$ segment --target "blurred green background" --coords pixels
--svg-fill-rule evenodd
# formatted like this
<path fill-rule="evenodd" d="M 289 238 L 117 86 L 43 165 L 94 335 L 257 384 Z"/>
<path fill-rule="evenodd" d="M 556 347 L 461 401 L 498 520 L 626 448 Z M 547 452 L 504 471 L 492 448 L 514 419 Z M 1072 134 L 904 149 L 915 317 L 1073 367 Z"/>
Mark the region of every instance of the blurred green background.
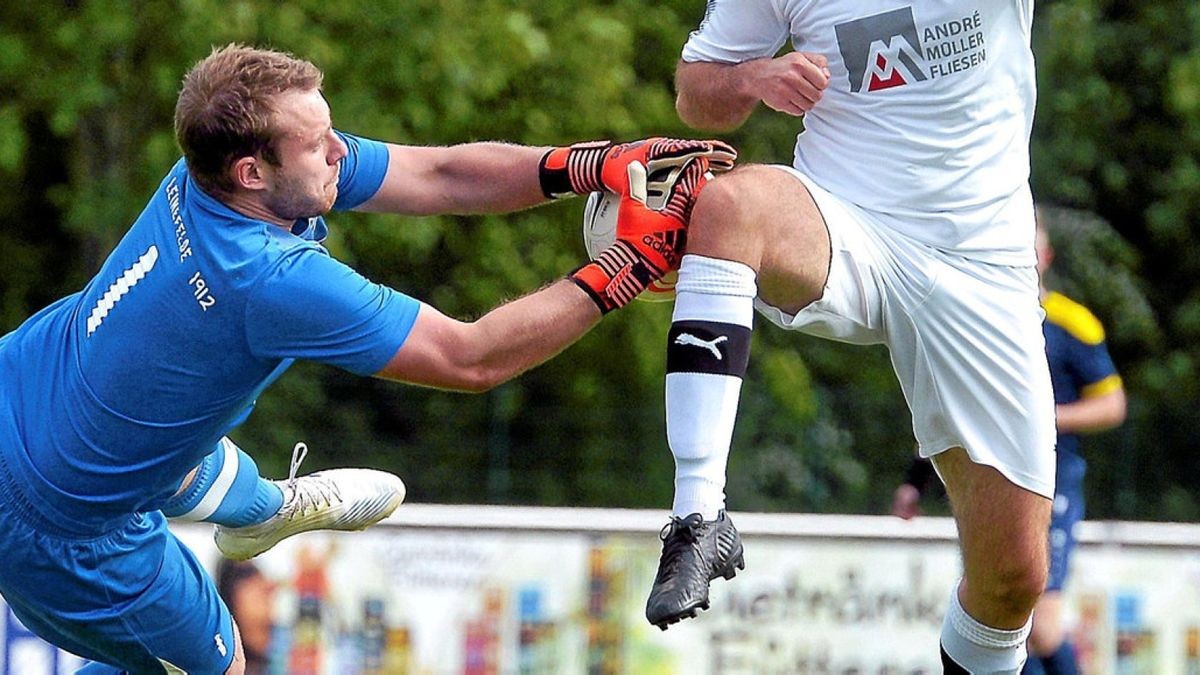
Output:
<path fill-rule="evenodd" d="M 336 127 L 353 133 L 404 144 L 443 144 L 488 139 L 538 144 L 657 135 L 698 136 L 674 116 L 672 74 L 681 46 L 704 12 L 702 0 L 612 1 L 394 0 L 366 3 L 321 0 L 112 2 L 2 3 L 0 25 L 0 333 L 58 297 L 79 289 L 96 270 L 178 155 L 171 130 L 174 101 L 183 72 L 217 45 L 233 41 L 288 50 L 322 67 Z M 1195 251 L 1200 232 L 1200 5 L 1191 0 L 1144 3 L 1060 0 L 1038 3 L 1034 37 L 1041 87 L 1033 146 L 1035 195 L 1048 205 L 1059 257 L 1049 283 L 1090 306 L 1108 327 L 1110 346 L 1130 393 L 1130 418 L 1123 428 L 1086 439 L 1090 514 L 1098 518 L 1200 520 L 1200 424 L 1196 424 L 1200 349 L 1200 257 Z M 670 306 L 635 302 L 551 362 L 485 395 L 455 394 L 356 378 L 338 370 L 300 364 L 264 395 L 253 418 L 234 436 L 271 476 L 285 475 L 293 441 L 303 439 L 314 449 L 307 468 L 370 464 L 405 476 L 413 502 L 669 507 L 674 466 L 665 442 L 661 386 Z M 907 465 L 913 443 L 908 415 L 883 348 L 848 347 L 778 330 L 759 321 L 730 464 L 729 505 L 736 510 L 882 513 Z M 506 216 L 418 218 L 340 214 L 332 218 L 331 252 L 372 277 L 465 319 L 567 272 L 584 257 L 579 234 L 581 199 Z M 789 162 L 798 122 L 760 107 L 741 130 L 725 135 L 748 161 Z"/>

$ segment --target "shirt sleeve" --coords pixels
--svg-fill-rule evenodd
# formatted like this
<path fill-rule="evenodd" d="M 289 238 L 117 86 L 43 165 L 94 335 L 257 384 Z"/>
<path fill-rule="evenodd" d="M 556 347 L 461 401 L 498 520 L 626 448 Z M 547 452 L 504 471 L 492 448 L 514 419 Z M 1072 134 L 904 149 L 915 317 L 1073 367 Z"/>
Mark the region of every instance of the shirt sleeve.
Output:
<path fill-rule="evenodd" d="M 285 257 L 252 292 L 246 303 L 247 338 L 251 352 L 260 358 L 295 358 L 315 361 L 339 367 L 359 375 L 373 375 L 381 370 L 405 341 L 415 321 L 420 305 L 414 298 L 373 282 L 314 246 L 298 249 Z"/>
<path fill-rule="evenodd" d="M 1088 397 L 1106 394 L 1121 386 L 1119 375 L 1104 342 L 1091 344 L 1074 339 L 1071 351 L 1072 371 L 1077 380 L 1078 388 L 1082 397 Z"/>
<path fill-rule="evenodd" d="M 774 0 L 709 0 L 705 16 L 700 25 L 690 36 L 683 49 L 682 60 L 686 62 L 711 62 L 732 64 L 774 55 L 790 36 L 790 25 L 780 11 Z"/>
<path fill-rule="evenodd" d="M 382 184 L 387 172 L 389 153 L 385 143 L 334 131 L 348 146 L 349 153 L 341 162 L 338 184 L 338 196 L 333 206 L 333 210 L 350 210 L 362 204 L 374 196 Z"/>

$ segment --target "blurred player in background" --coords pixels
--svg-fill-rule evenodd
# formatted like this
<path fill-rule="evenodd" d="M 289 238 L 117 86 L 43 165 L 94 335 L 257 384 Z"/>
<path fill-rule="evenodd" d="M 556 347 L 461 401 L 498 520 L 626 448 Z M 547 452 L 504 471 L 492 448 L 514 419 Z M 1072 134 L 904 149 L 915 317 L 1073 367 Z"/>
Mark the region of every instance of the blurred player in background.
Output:
<path fill-rule="evenodd" d="M 556 354 L 677 264 L 690 208 L 710 163 L 728 169 L 734 152 L 721 142 L 660 140 L 622 145 L 600 142 L 556 149 L 483 142 L 450 147 L 400 147 L 335 131 L 317 67 L 287 54 L 232 45 L 214 51 L 187 73 L 176 105 L 175 130 L 183 154 L 96 276 L 82 291 L 55 302 L 0 339 L 0 591 L 23 623 L 42 638 L 93 661 L 92 672 L 242 672 L 242 648 L 229 613 L 199 561 L 166 530 L 166 516 L 217 523 L 217 546 L 228 558 L 251 558 L 290 534 L 318 528 L 361 530 L 391 513 L 405 496 L 401 479 L 381 471 L 345 469 L 296 477 L 307 448 L 298 443 L 287 482 L 260 478 L 254 461 L 225 435 L 248 416 L 258 395 L 298 358 L 326 363 L 357 374 L 434 387 L 477 392 L 494 387 Z M 351 209 L 408 214 L 504 212 L 529 207 L 553 197 L 605 189 L 622 194 L 615 244 L 561 280 L 470 322 L 457 321 L 402 293 L 371 282 L 335 259 L 321 245 L 327 211 Z M 661 211 L 644 207 L 649 192 L 666 196 Z"/>
<path fill-rule="evenodd" d="M 1066 639 L 1062 619 L 1062 591 L 1068 571 L 1070 556 L 1075 544 L 1075 526 L 1084 516 L 1083 480 L 1087 463 L 1080 453 L 1080 434 L 1112 429 L 1125 421 L 1126 399 L 1121 379 L 1106 348 L 1103 325 L 1088 309 L 1060 293 L 1046 290 L 1043 283 L 1040 293 L 1046 315 L 1043 328 L 1056 406 L 1057 446 L 1056 486 L 1049 532 L 1050 566 L 1046 590 L 1036 605 L 1029 642 L 1031 657 L 1022 673 L 1031 674 L 1063 675 L 1078 673 L 1075 650 Z M 892 514 L 907 519 L 919 515 L 919 499 L 935 482 L 933 469 L 928 461 L 917 458 L 909 468 L 905 481 L 894 492 Z M 1043 278 L 1054 257 L 1054 251 L 1040 216 L 1036 241 L 1039 274 Z"/>
<path fill-rule="evenodd" d="M 669 442 L 677 465 L 673 518 L 664 529 L 661 564 L 647 603 L 647 619 L 663 628 L 708 606 L 708 581 L 733 576 L 744 563 L 741 541 L 724 509 L 726 464 L 756 308 L 779 326 L 849 343 L 886 344 L 910 409 L 921 455 L 935 456 L 958 522 L 965 573 L 950 599 L 941 634 L 941 659 L 948 673 L 1017 673 L 1023 664 L 1031 612 L 1046 583 L 1046 538 L 1054 487 L 1054 403 L 1043 345 L 1034 248 L 1034 211 L 1027 178 L 1036 84 L 1030 37 L 1034 9 L 1030 0 L 917 0 L 901 3 L 794 0 L 709 0 L 705 18 L 687 41 L 676 73 L 677 109 L 684 122 L 709 130 L 740 126 L 758 104 L 804 119 L 791 166 L 745 166 L 709 183 L 698 199 L 681 268 L 667 352 L 666 405 Z M 789 38 L 795 51 L 776 56 Z"/>

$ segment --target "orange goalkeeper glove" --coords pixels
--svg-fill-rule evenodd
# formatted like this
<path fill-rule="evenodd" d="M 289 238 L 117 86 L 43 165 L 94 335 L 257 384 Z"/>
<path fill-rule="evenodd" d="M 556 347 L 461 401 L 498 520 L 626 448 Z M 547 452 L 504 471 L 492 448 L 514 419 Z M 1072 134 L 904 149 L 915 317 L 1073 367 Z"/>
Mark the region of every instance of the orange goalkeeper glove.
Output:
<path fill-rule="evenodd" d="M 706 158 L 712 171 L 718 173 L 731 169 L 737 154 L 733 147 L 721 141 L 676 139 L 655 137 L 623 144 L 600 140 L 551 149 L 543 156 L 539 165 L 539 178 L 543 192 L 549 199 L 604 190 L 620 194 L 627 181 L 627 169 L 631 162 L 638 162 L 644 167 L 647 178 L 647 195 L 643 202 L 656 209 L 662 208 L 667 199 L 667 192 L 690 159 Z"/>
<path fill-rule="evenodd" d="M 652 282 L 659 279 L 669 271 L 678 269 L 686 241 L 686 230 L 697 195 L 705 183 L 710 161 L 702 155 L 690 159 L 682 166 L 675 181 L 666 186 L 664 207 L 659 211 L 647 206 L 648 194 L 647 168 L 639 161 L 633 160 L 625 164 L 626 177 L 618 187 L 621 196 L 618 212 L 615 242 L 599 254 L 596 259 L 571 272 L 568 277 L 587 292 L 603 313 L 622 307 L 643 291 Z"/>

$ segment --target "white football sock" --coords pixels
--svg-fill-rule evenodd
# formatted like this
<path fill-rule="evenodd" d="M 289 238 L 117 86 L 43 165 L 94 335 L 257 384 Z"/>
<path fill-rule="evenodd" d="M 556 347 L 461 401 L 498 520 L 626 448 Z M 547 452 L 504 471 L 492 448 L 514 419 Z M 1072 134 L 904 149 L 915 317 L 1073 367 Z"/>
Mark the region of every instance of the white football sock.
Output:
<path fill-rule="evenodd" d="M 668 364 L 665 389 L 668 439 L 676 464 L 675 497 L 672 511 L 677 517 L 699 512 L 705 520 L 714 520 L 725 505 L 726 464 L 748 355 L 753 316 L 753 300 L 757 292 L 755 272 L 745 264 L 695 255 L 685 255 L 679 272 L 672 326 L 668 339 Z"/>
<path fill-rule="evenodd" d="M 965 670 L 974 675 L 1017 675 L 1024 665 L 1027 657 L 1026 642 L 1031 628 L 1032 618 L 1021 628 L 1014 630 L 997 629 L 982 624 L 968 614 L 962 606 L 958 596 L 959 584 L 955 584 L 945 616 L 941 633 L 941 644 L 945 654 Z"/>

